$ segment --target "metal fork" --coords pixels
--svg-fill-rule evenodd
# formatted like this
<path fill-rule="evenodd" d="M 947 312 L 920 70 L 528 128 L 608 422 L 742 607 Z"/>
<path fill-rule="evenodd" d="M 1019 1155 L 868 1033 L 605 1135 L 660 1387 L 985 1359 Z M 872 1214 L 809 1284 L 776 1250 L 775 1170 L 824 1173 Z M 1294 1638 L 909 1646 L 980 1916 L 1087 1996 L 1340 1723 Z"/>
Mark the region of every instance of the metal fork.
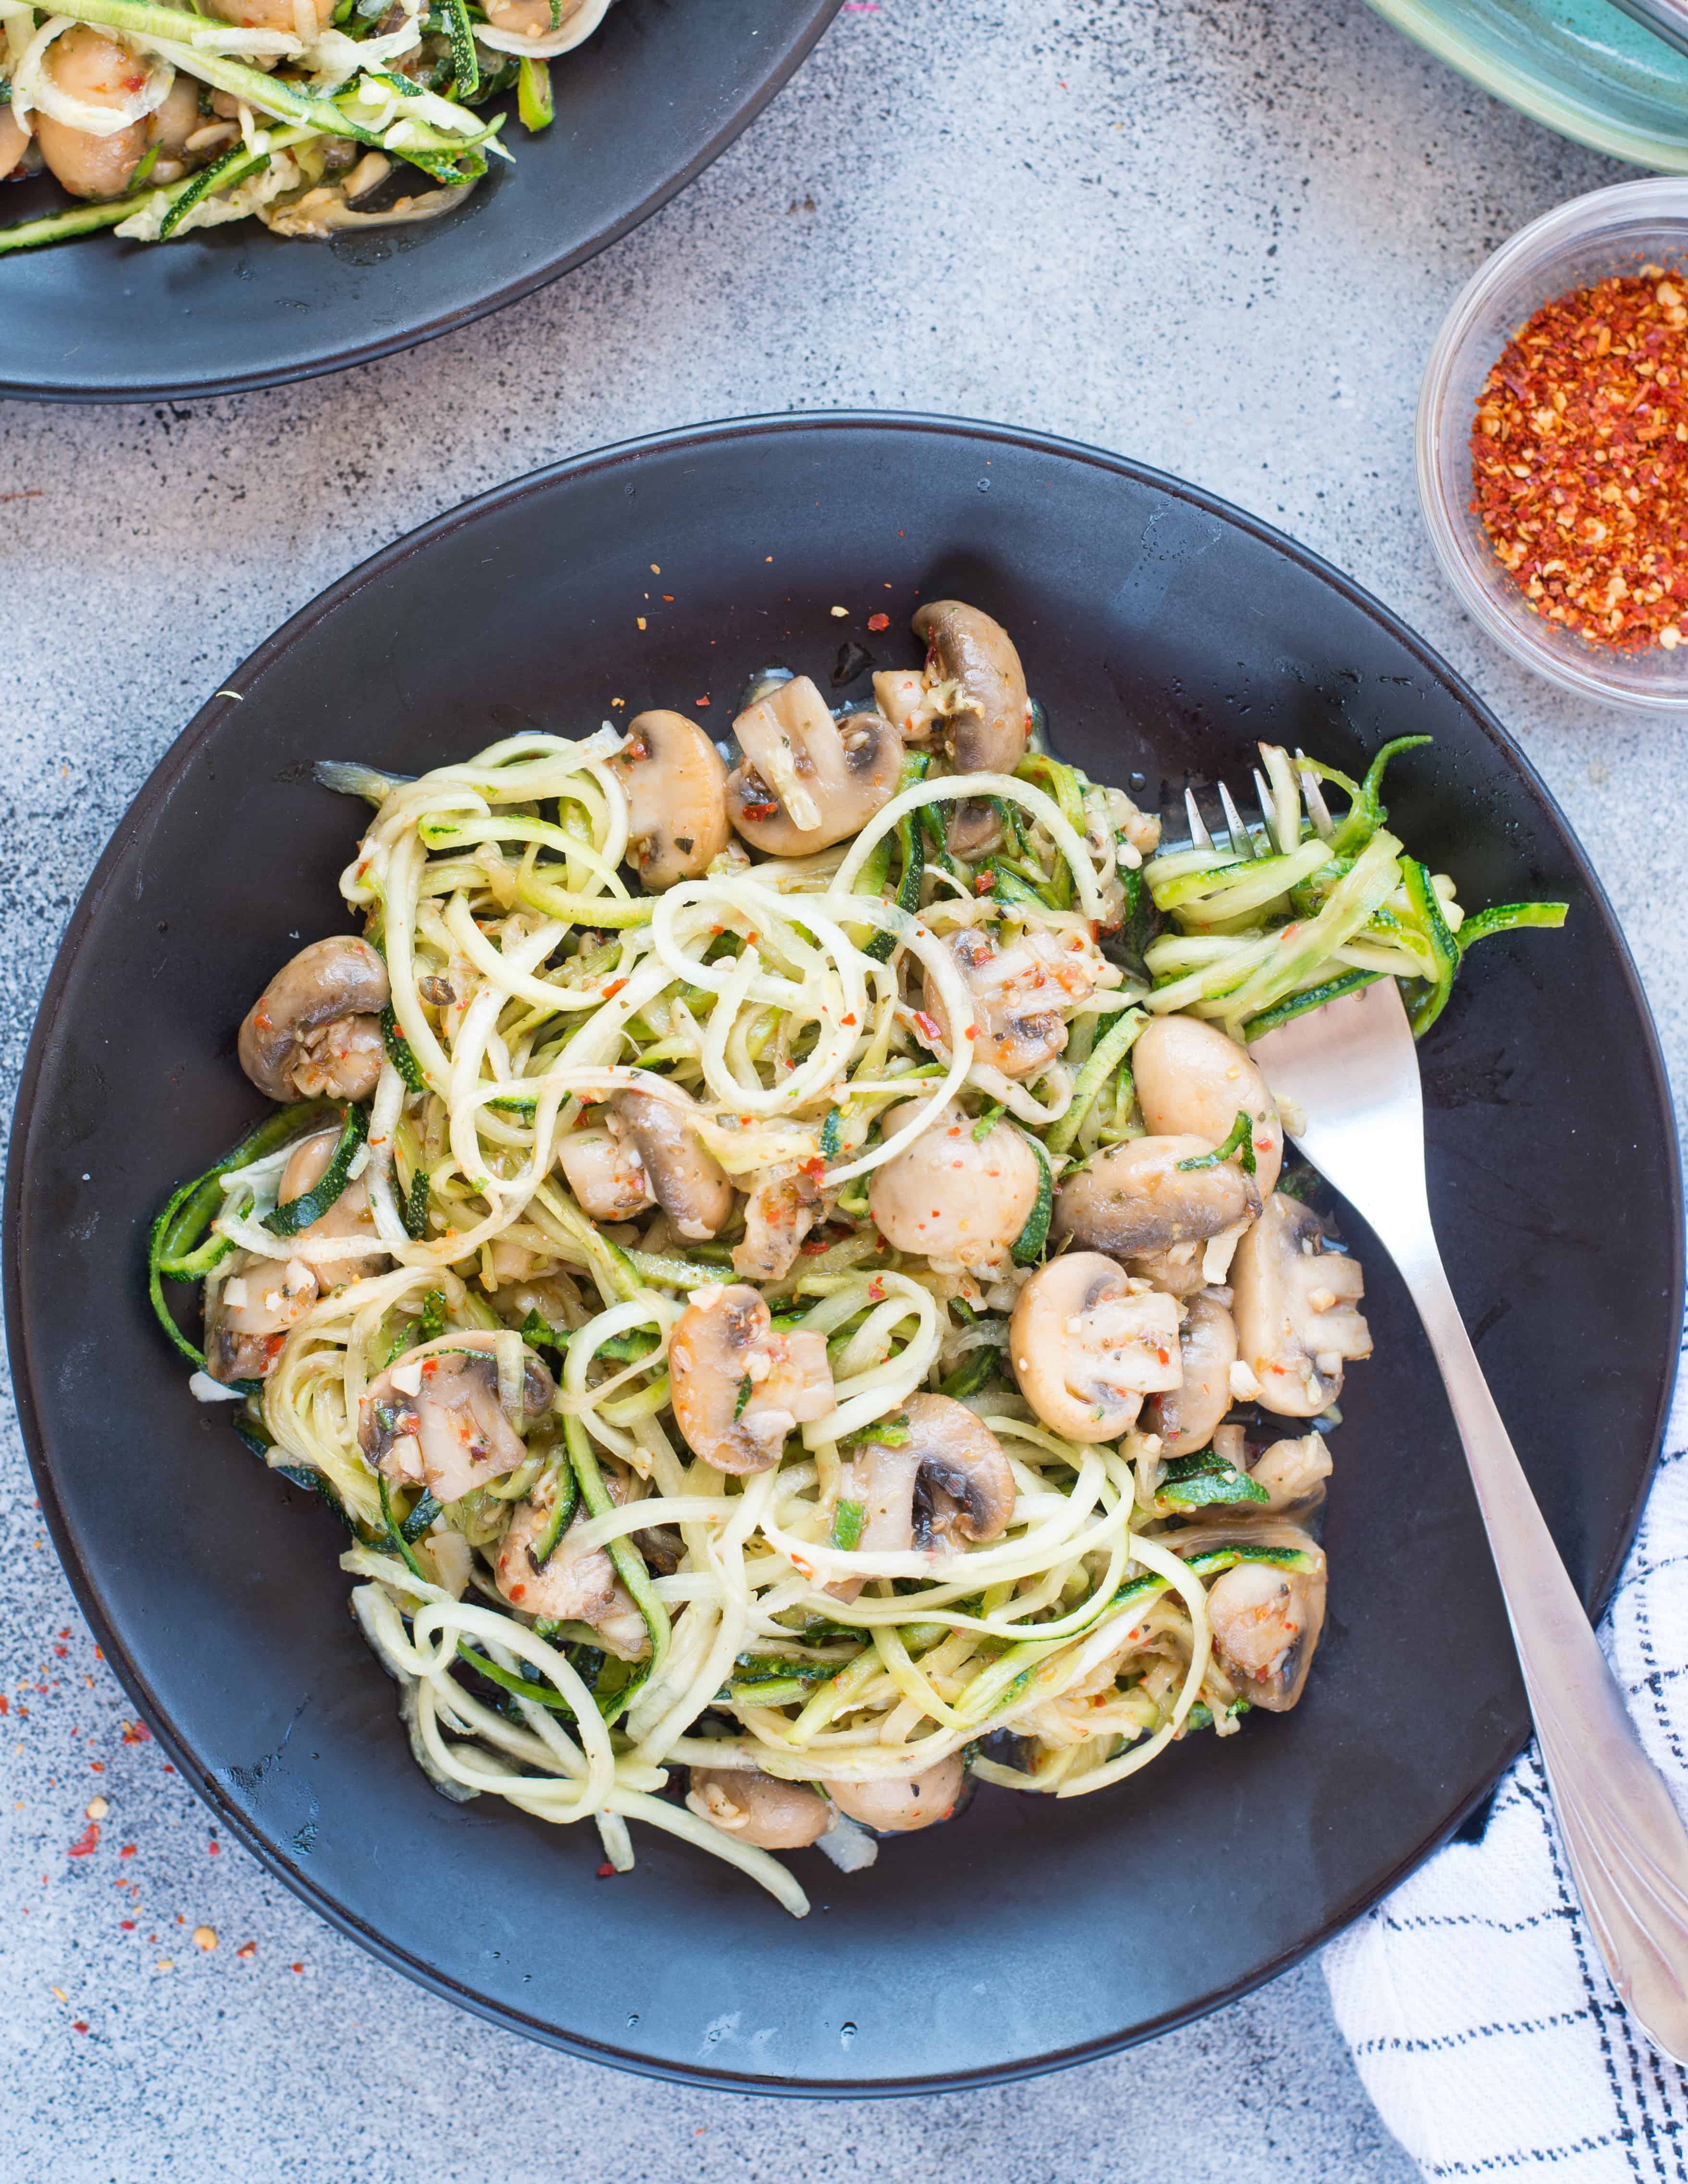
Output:
<path fill-rule="evenodd" d="M 1426 1192 L 1422 1093 L 1414 1041 L 1396 978 L 1386 977 L 1266 1034 L 1250 1047 L 1277 1098 L 1289 1105 L 1298 1127 L 1290 1133 L 1301 1152 L 1362 1213 L 1396 1263 L 1423 1322 L 1462 1439 L 1502 1590 L 1552 1793 L 1581 1900 L 1614 1986 L 1656 2046 L 1680 2064 L 1688 2064 L 1688 1836 L 1664 1781 L 1649 1758 L 1527 1482 L 1463 1326 L 1435 1238 Z M 1217 788 L 1234 855 L 1270 854 L 1247 830 L 1228 788 Z M 1327 835 L 1331 824 L 1312 775 L 1301 775 L 1302 792 L 1316 829 Z M 1184 799 L 1195 846 L 1212 846 L 1193 795 Z M 1256 772 L 1267 842 L 1277 843 L 1270 793 Z"/>

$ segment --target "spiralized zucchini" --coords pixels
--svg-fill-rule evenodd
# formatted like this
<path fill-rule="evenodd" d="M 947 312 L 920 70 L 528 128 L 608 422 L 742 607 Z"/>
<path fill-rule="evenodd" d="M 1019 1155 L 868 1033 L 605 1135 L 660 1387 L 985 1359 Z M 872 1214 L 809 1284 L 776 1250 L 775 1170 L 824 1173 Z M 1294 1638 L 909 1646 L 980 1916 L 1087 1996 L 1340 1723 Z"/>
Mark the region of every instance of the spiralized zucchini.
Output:
<path fill-rule="evenodd" d="M 1301 1521 L 1329 1468 L 1316 1437 L 1289 1446 L 1316 1485 L 1300 1501 L 1248 1475 L 1249 1403 L 1201 1450 L 1175 1457 L 1147 1429 L 1086 1443 L 1051 1429 L 1022 1390 L 1009 1319 L 1028 1281 L 1056 1255 L 1062 1182 L 1144 1135 L 1133 1047 L 1153 1017 L 1184 1011 L 1244 1034 L 1358 980 L 1401 976 L 1423 1027 L 1444 1005 L 1465 933 L 1560 919 L 1563 906 L 1513 907 L 1475 919 L 1384 829 L 1381 754 L 1362 783 L 1268 750 L 1277 823 L 1230 852 L 1155 849 L 1156 822 L 1037 748 L 1010 772 L 958 772 L 923 751 L 864 827 L 817 854 L 753 858 L 734 841 L 701 874 L 648 895 L 623 877 L 632 823 L 618 729 L 578 738 L 524 733 L 409 782 L 342 765 L 321 773 L 377 805 L 341 883 L 391 981 L 372 1095 L 292 1109 L 170 1202 L 154 1234 L 153 1287 L 166 1323 L 159 1280 L 204 1279 L 212 1316 L 285 1279 L 308 1244 L 317 1290 L 259 1379 L 195 1387 L 239 1402 L 244 1436 L 343 1513 L 359 1626 L 396 1680 L 416 1759 L 450 1796 L 495 1795 L 549 1822 L 594 1821 L 612 1864 L 632 1864 L 629 1819 L 659 1826 L 739 1867 L 799 1915 L 807 1898 L 780 1860 L 751 1841 L 721 1779 L 815 1786 L 849 1804 L 877 1786 L 960 1777 L 1069 1797 L 1118 1781 L 1198 1724 L 1235 1730 L 1255 1686 L 1212 1641 L 1209 1588 L 1240 1568 L 1323 1587 L 1323 1558 Z M 896 1248 L 875 1219 L 875 1178 L 939 1131 L 1024 1172 L 1024 1225 L 979 1247 Z M 644 1093 L 730 1184 L 713 1235 L 643 1198 L 621 1219 L 588 1217 L 564 1171 L 589 1138 L 612 1164 L 627 1148 L 608 1123 Z M 882 1475 L 939 1398 L 1000 1452 L 995 1507 L 981 1515 L 955 1462 L 919 1474 L 908 1545 L 872 1545 Z M 497 1390 L 472 1488 L 460 1492 L 403 1433 L 431 1373 Z M 772 1318 L 736 1396 L 700 1427 L 695 1348 L 746 1282 Z M 601 1580 L 588 1614 L 552 1621 L 520 1602 L 558 1555 Z M 801 1351 L 820 1400 L 767 1422 L 768 1357 Z M 276 1206 L 284 1173 L 324 1117 L 308 1228 Z M 1255 1162 L 1246 1115 L 1183 1167 Z M 1348 791 L 1348 812 L 1325 838 L 1303 788 L 1309 776 Z M 820 1840 L 847 1867 L 869 1862 L 872 1840 L 844 1820 Z M 733 1474 L 705 1458 L 773 1432 L 770 1460 Z M 956 854 L 950 819 L 994 811 L 984 848 Z M 705 1770 L 683 1804 L 676 1769 Z"/>

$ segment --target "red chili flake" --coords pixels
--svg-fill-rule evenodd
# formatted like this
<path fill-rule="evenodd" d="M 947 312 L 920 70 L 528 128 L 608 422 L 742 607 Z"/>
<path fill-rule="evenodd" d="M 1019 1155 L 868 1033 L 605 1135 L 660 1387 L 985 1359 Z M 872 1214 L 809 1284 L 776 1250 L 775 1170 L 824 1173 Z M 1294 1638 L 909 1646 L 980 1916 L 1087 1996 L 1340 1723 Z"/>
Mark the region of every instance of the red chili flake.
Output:
<path fill-rule="evenodd" d="M 105 1763 L 97 1760 L 89 1762 L 91 1771 L 98 1772 L 105 1772 Z"/>
<path fill-rule="evenodd" d="M 9 1699 L 5 1694 L 0 1694 L 0 1717 L 3 1717 L 9 1713 L 10 1704 Z"/>
<path fill-rule="evenodd" d="M 208 1843 L 208 1852 L 209 1855 L 219 1855 L 220 1852 L 220 1846 L 218 1841 L 214 1839 Z"/>
<path fill-rule="evenodd" d="M 882 1278 L 876 1276 L 870 1282 L 868 1295 L 871 1301 L 875 1303 L 883 1301 L 885 1294 L 883 1281 Z"/>
<path fill-rule="evenodd" d="M 872 616 L 868 618 L 867 626 L 870 631 L 882 632 L 889 627 L 889 617 L 888 614 L 881 612 Z"/>
<path fill-rule="evenodd" d="M 67 1658 L 68 1649 L 64 1645 L 55 1645 L 53 1650 L 56 1656 L 61 1658 Z"/>
<path fill-rule="evenodd" d="M 121 1930 L 132 1931 L 136 1930 L 136 1923 L 133 1919 L 125 1919 L 120 1922 Z"/>
<path fill-rule="evenodd" d="M 711 703 L 709 697 L 704 696 L 695 699 L 695 705 L 701 708 L 708 708 Z"/>
<path fill-rule="evenodd" d="M 597 1868 L 597 1877 L 600 1878 L 613 1877 L 617 1870 L 612 1864 L 606 1862 Z"/>
<path fill-rule="evenodd" d="M 930 1046 L 936 1046 L 942 1039 L 942 1029 L 932 1017 L 924 1011 L 916 1011 L 913 1020 L 922 1041 Z"/>
<path fill-rule="evenodd" d="M 296 1974 L 302 1974 L 305 1969 L 302 1963 L 294 1963 L 290 1965 L 289 1969 Z"/>
<path fill-rule="evenodd" d="M 1497 558 L 1537 612 L 1596 644 L 1624 649 L 1680 644 L 1688 612 L 1688 279 L 1651 265 L 1552 298 L 1521 326 L 1490 372 L 1478 398 L 1472 430 L 1473 502 Z"/>
<path fill-rule="evenodd" d="M 151 1740 L 151 1732 L 143 1722 L 137 1720 L 131 1723 L 125 1723 L 123 1726 L 123 1741 L 126 1744 L 143 1743 Z"/>
<path fill-rule="evenodd" d="M 601 997 L 604 1001 L 614 998 L 629 983 L 626 977 L 613 981 L 603 989 Z"/>
<path fill-rule="evenodd" d="M 136 1846 L 131 1842 L 120 1847 L 119 1852 L 119 1859 L 126 1859 L 132 1857 L 136 1854 Z"/>
<path fill-rule="evenodd" d="M 87 2021 L 75 2020 L 72 2022 L 71 2030 L 79 2034 L 87 2034 L 90 2029 Z"/>
<path fill-rule="evenodd" d="M 244 1960 L 252 1960 L 257 1953 L 256 1942 L 249 1941 L 237 1948 L 235 1953 L 237 1958 Z"/>
<path fill-rule="evenodd" d="M 82 1835 L 69 1847 L 66 1855 L 71 1858 L 81 1858 L 91 1854 L 97 1847 L 100 1839 L 100 1827 L 97 1821 L 90 1821 Z"/>

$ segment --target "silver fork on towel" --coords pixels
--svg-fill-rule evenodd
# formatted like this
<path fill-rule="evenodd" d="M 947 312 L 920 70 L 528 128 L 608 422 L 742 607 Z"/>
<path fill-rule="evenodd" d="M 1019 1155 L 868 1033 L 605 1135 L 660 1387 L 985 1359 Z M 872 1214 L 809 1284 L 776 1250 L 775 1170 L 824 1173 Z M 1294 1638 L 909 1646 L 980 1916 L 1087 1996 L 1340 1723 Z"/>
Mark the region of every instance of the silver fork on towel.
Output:
<path fill-rule="evenodd" d="M 1274 1094 L 1300 1112 L 1293 1139 L 1303 1155 L 1364 1217 L 1396 1265 L 1424 1324 L 1460 1434 L 1496 1567 L 1561 1829 L 1585 1909 L 1615 1987 L 1657 2048 L 1688 2065 L 1688 1836 L 1663 1780 L 1651 1762 L 1538 1507 L 1485 1379 L 1446 1278 L 1432 1226 L 1426 1192 L 1422 1092 L 1414 1041 L 1396 978 L 1385 977 L 1273 1030 L 1250 1045 Z M 1217 786 L 1234 856 L 1270 855 L 1247 828 L 1228 788 Z M 1315 828 L 1329 838 L 1333 827 L 1313 775 L 1301 774 L 1301 788 Z M 1195 846 L 1214 846 L 1193 794 L 1184 798 Z M 1268 842 L 1276 844 L 1274 807 L 1267 783 L 1254 773 Z"/>

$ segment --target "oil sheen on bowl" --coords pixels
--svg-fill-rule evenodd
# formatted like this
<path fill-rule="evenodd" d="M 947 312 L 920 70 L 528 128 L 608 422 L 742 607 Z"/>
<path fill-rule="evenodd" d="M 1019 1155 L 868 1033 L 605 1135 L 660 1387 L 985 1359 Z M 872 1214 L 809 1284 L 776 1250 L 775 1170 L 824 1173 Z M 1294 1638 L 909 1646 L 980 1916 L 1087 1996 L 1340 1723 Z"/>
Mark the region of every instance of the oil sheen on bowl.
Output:
<path fill-rule="evenodd" d="M 1623 649 L 1598 644 L 1538 613 L 1499 560 L 1479 518 L 1473 510 L 1472 434 L 1478 398 L 1490 369 L 1521 326 L 1549 300 L 1616 275 L 1632 276 L 1647 264 L 1688 270 L 1688 180 L 1660 178 L 1622 184 L 1577 198 L 1529 225 L 1493 254 L 1461 293 L 1438 335 L 1426 368 L 1418 410 L 1416 457 L 1420 498 L 1435 551 L 1462 604 L 1483 629 L 1518 660 L 1565 689 L 1613 705 L 1688 712 L 1688 647 Z"/>

